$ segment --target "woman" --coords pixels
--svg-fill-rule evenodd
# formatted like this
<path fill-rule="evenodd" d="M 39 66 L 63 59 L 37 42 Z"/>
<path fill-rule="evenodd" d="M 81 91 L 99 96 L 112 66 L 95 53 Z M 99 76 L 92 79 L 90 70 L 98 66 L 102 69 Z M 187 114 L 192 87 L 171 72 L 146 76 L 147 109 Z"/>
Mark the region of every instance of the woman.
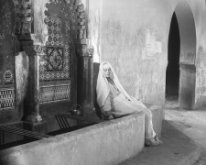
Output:
<path fill-rule="evenodd" d="M 102 113 L 109 116 L 109 119 L 112 119 L 114 117 L 119 117 L 125 115 L 131 114 L 137 112 L 143 111 L 145 114 L 145 135 L 146 139 L 145 140 L 145 144 L 148 146 L 154 145 L 158 145 L 162 143 L 157 136 L 153 128 L 152 117 L 151 111 L 147 109 L 147 107 L 142 103 L 129 95 L 124 89 L 120 83 L 111 65 L 107 62 L 103 62 L 100 66 L 99 72 L 97 80 L 97 100 L 98 104 L 101 109 Z"/>

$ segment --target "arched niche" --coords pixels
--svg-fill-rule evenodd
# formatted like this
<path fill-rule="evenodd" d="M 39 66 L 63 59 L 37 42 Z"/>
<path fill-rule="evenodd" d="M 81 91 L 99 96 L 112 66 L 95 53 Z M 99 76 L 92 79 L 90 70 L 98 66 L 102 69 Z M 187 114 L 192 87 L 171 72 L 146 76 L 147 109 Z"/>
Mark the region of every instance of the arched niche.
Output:
<path fill-rule="evenodd" d="M 86 92 L 89 90 L 88 84 L 85 77 L 89 77 L 89 62 L 92 60 L 87 51 L 87 14 L 86 7 L 81 1 L 71 0 L 67 1 L 57 0 L 51 0 L 46 3 L 42 3 L 42 6 L 45 6 L 44 16 L 45 16 L 43 25 L 48 33 L 47 33 L 45 38 L 46 44 L 35 45 L 37 50 L 41 50 L 37 53 L 40 58 L 38 68 L 39 79 L 36 80 L 39 84 L 39 110 L 43 120 L 47 121 L 48 131 L 51 131 L 59 129 L 57 124 L 53 122 L 57 116 L 72 110 L 76 107 L 77 104 L 80 105 L 82 111 L 84 111 L 83 104 L 87 98 Z M 42 21 L 40 17 L 36 17 L 36 21 Z M 37 9 L 34 14 L 38 15 Z"/>

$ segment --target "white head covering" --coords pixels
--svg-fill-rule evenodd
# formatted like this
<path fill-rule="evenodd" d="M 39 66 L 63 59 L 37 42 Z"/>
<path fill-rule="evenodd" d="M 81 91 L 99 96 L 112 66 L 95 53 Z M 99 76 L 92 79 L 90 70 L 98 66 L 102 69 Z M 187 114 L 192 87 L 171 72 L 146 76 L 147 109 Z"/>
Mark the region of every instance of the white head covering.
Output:
<path fill-rule="evenodd" d="M 97 91 L 97 100 L 98 104 L 100 107 L 101 108 L 105 103 L 107 97 L 108 97 L 110 90 L 107 79 L 106 78 L 104 74 L 103 66 L 106 64 L 111 68 L 111 71 L 113 75 L 113 79 L 114 83 L 120 92 L 124 95 L 129 99 L 132 99 L 122 86 L 118 79 L 118 78 L 113 68 L 109 62 L 102 62 L 100 65 L 99 72 L 97 80 L 96 93 Z"/>

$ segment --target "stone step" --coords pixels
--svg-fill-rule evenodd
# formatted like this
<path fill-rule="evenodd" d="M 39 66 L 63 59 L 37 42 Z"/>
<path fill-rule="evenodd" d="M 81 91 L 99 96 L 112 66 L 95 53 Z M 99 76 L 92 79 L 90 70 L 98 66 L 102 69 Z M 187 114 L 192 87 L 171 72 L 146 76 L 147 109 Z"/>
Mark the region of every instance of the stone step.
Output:
<path fill-rule="evenodd" d="M 201 151 L 201 148 L 196 145 L 191 139 L 182 133 L 172 126 L 169 122 L 165 121 L 163 122 L 162 135 L 163 144 L 159 146 L 155 147 L 148 147 L 144 148 L 142 152 L 134 157 L 120 164 L 121 165 L 192 165 L 199 159 Z"/>

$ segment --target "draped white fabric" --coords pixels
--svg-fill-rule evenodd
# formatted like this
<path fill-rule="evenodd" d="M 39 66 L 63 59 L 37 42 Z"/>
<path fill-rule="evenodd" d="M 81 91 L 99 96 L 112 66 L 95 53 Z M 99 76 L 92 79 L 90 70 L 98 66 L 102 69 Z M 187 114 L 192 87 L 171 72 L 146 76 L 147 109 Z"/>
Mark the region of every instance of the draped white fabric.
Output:
<path fill-rule="evenodd" d="M 118 89 L 125 97 L 133 102 L 138 103 L 143 108 L 147 108 L 143 103 L 139 101 L 135 98 L 130 96 L 125 90 L 122 86 L 113 68 L 109 62 L 102 62 L 100 65 L 99 72 L 97 80 L 97 84 L 96 88 L 97 94 L 97 101 L 100 107 L 101 108 L 105 103 L 105 101 L 109 94 L 110 90 L 107 79 L 106 78 L 104 75 L 103 65 L 108 65 L 111 69 L 111 71 L 113 75 L 113 80 L 115 85 Z"/>
<path fill-rule="evenodd" d="M 97 94 L 97 101 L 100 107 L 101 108 L 105 103 L 106 99 L 108 96 L 110 91 L 107 79 L 106 78 L 104 75 L 103 65 L 104 66 L 106 64 L 111 68 L 112 76 L 113 74 L 113 79 L 114 83 L 120 92 L 125 95 L 128 99 L 132 100 L 133 98 L 129 96 L 129 95 L 124 89 L 119 81 L 117 76 L 116 73 L 115 73 L 113 68 L 109 62 L 102 62 L 100 65 L 99 72 L 97 80 L 97 84 L 96 88 Z"/>
<path fill-rule="evenodd" d="M 127 114 L 130 114 L 134 112 L 139 112 L 141 111 L 145 113 L 145 123 L 146 139 L 150 139 L 155 138 L 156 134 L 153 128 L 152 118 L 152 114 L 150 110 L 140 101 L 130 96 L 129 95 L 122 86 L 118 79 L 118 78 L 113 68 L 110 63 L 106 62 L 104 62 L 100 64 L 99 72 L 97 80 L 97 84 L 96 88 L 97 94 L 97 101 L 100 108 L 104 110 L 105 109 L 106 101 L 110 94 L 110 87 L 108 83 L 109 83 L 105 75 L 104 66 L 105 65 L 109 66 L 111 69 L 112 77 L 114 84 L 118 89 L 121 92 L 118 96 L 113 99 L 113 103 L 112 112 L 113 114 L 117 114 L 119 116 Z"/>

